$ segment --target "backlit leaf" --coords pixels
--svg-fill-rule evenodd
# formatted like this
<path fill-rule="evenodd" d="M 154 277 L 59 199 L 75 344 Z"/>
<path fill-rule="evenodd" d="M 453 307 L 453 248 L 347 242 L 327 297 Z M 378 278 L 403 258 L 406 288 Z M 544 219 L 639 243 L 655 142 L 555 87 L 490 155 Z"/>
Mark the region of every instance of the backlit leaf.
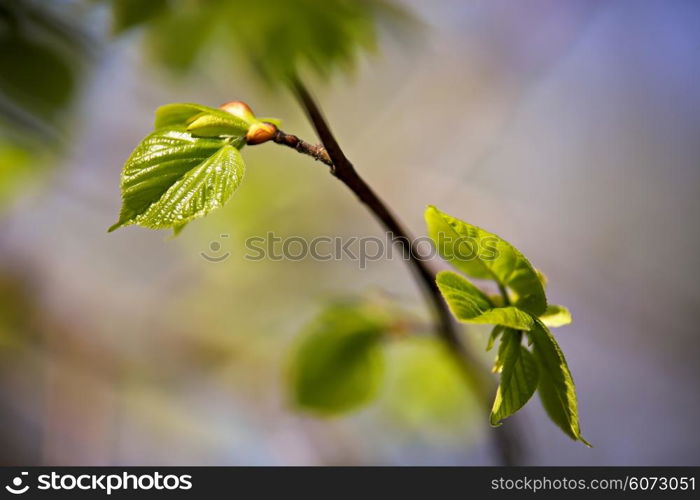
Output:
<path fill-rule="evenodd" d="M 583 438 L 580 430 L 577 405 L 577 401 L 574 382 L 563 354 L 552 334 L 540 321 L 536 321 L 529 335 L 533 344 L 533 353 L 539 368 L 540 375 L 538 387 L 538 391 L 544 407 L 551 419 L 556 424 L 569 436 L 574 440 L 578 440 L 589 446 L 591 445 Z"/>
<path fill-rule="evenodd" d="M 149 135 L 134 151 L 126 163 L 122 173 L 121 186 L 123 204 L 118 222 L 111 227 L 110 231 L 129 224 L 135 224 L 154 229 L 179 227 L 220 207 L 227 201 L 241 182 L 245 168 L 240 153 L 231 139 L 196 138 L 182 129 L 165 129 L 161 128 Z"/>
<path fill-rule="evenodd" d="M 549 327 L 560 327 L 572 323 L 572 317 L 570 312 L 566 307 L 559 305 L 548 305 L 546 311 L 539 317 L 543 324 Z"/>
<path fill-rule="evenodd" d="M 529 261 L 516 249 L 498 236 L 443 213 L 433 206 L 429 206 L 425 213 L 429 235 L 433 240 L 441 256 L 458 269 L 469 276 L 482 279 L 492 279 L 509 288 L 518 296 L 513 305 L 538 317 L 546 308 L 546 298 L 541 280 Z"/>
<path fill-rule="evenodd" d="M 502 366 L 500 383 L 497 390 L 490 418 L 491 425 L 497 426 L 504 419 L 513 414 L 525 405 L 534 393 L 537 387 L 539 374 L 537 365 L 531 353 L 521 345 L 522 332 L 507 329 L 502 338 L 501 343 L 502 349 L 499 349 L 499 358 Z"/>
<path fill-rule="evenodd" d="M 502 372 L 505 359 L 506 351 L 508 344 L 507 342 L 501 341 L 498 348 L 496 357 L 492 368 L 492 372 L 497 374 Z M 498 327 L 503 328 L 503 332 L 509 332 L 509 334 L 513 334 L 514 332 L 518 332 L 518 330 L 506 329 L 500 326 Z"/>
<path fill-rule="evenodd" d="M 163 128 L 184 127 L 190 126 L 193 122 L 199 118 L 205 117 L 210 123 L 214 123 L 219 127 L 227 127 L 229 133 L 220 135 L 227 135 L 241 137 L 245 136 L 252 122 L 239 117 L 220 109 L 210 107 L 191 103 L 172 103 L 160 107 L 156 110 L 154 126 L 155 129 Z"/>
<path fill-rule="evenodd" d="M 451 271 L 443 271 L 437 274 L 437 284 L 451 311 L 458 320 L 466 323 L 495 324 L 513 328 L 527 330 L 531 328 L 533 320 L 530 315 L 514 306 L 495 307 L 487 296 L 465 278 Z"/>
<path fill-rule="evenodd" d="M 504 327 L 500 325 L 496 325 L 492 330 L 487 343 L 486 351 L 490 351 L 493 347 L 495 343 L 499 336 L 503 333 Z"/>

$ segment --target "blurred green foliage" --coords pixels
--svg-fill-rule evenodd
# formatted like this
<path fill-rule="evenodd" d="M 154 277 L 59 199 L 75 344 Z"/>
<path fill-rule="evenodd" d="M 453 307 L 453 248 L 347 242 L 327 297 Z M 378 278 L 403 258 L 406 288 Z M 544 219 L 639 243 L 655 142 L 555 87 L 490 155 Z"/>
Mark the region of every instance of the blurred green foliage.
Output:
<path fill-rule="evenodd" d="M 30 284 L 30 280 L 18 269 L 12 270 L 2 267 L 0 271 L 0 312 L 0 356 L 10 355 L 14 352 L 14 348 L 20 348 L 34 339 L 37 316 L 37 308 L 35 292 Z"/>
<path fill-rule="evenodd" d="M 59 139 L 65 132 L 63 125 L 78 88 L 80 75 L 88 58 L 88 40 L 69 14 L 75 10 L 55 3 L 26 0 L 0 0 L 0 208 L 16 193 L 19 186 L 42 171 L 44 153 L 59 146 Z"/>
<path fill-rule="evenodd" d="M 288 374 L 292 400 L 297 409 L 318 415 L 333 416 L 359 409 L 378 397 L 378 409 L 402 430 L 417 431 L 434 436 L 452 436 L 467 429 L 466 422 L 478 406 L 471 393 L 465 388 L 463 376 L 442 343 L 432 336 L 432 326 L 398 308 L 383 296 L 334 302 L 325 307 L 302 333 L 297 348 L 291 351 Z"/>
<path fill-rule="evenodd" d="M 357 63 L 360 53 L 376 51 L 380 27 L 399 34 L 412 33 L 418 29 L 418 24 L 408 12 L 388 0 L 270 0 L 255 2 L 240 0 L 160 0 L 149 2 L 140 2 L 132 0 L 111 0 L 113 7 L 113 31 L 118 34 L 137 26 L 143 26 L 146 32 L 146 43 L 156 59 L 177 72 L 188 71 L 201 55 L 208 52 L 223 54 L 223 62 L 235 69 L 241 55 L 268 84 L 275 85 L 296 77 L 308 70 L 324 78 L 328 77 L 336 70 L 351 71 Z"/>
<path fill-rule="evenodd" d="M 385 389 L 380 404 L 381 408 L 398 425 L 408 430 L 418 431 L 422 434 L 452 436 L 456 433 L 469 427 L 469 421 L 479 407 L 473 395 L 465 386 L 463 376 L 443 344 L 432 336 L 410 336 L 393 343 L 388 350 L 388 356 L 390 360 Z"/>
<path fill-rule="evenodd" d="M 308 328 L 291 359 L 289 373 L 293 403 L 301 409 L 314 413 L 329 415 L 345 412 L 363 405 L 373 399 L 381 385 L 384 368 L 384 358 L 381 346 L 384 334 L 389 328 L 389 319 L 384 311 L 365 303 L 342 302 L 333 304 L 324 309 Z"/>
<path fill-rule="evenodd" d="M 25 148 L 19 146 L 8 141 L 2 141 L 0 144 L 0 211 L 2 211 L 4 205 L 32 176 L 33 155 Z"/>
<path fill-rule="evenodd" d="M 169 0 L 150 0 L 146 1 L 140 0 L 112 0 L 113 12 L 113 16 L 112 29 L 115 34 L 119 34 L 133 27 L 153 20 L 167 10 L 169 6 Z"/>
<path fill-rule="evenodd" d="M 0 0 L 0 118 L 7 125 L 41 130 L 47 121 L 54 125 L 69 106 L 77 88 L 80 71 L 88 53 L 87 40 L 79 26 L 69 19 L 69 12 L 56 3 L 25 0 Z"/>

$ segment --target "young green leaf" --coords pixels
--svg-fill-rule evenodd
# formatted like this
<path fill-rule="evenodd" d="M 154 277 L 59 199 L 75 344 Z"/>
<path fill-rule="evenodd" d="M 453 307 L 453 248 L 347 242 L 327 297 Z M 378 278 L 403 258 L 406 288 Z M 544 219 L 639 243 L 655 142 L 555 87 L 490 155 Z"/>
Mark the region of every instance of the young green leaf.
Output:
<path fill-rule="evenodd" d="M 458 269 L 469 276 L 482 279 L 492 279 L 509 288 L 518 296 L 514 306 L 535 316 L 542 314 L 546 308 L 546 298 L 541 280 L 529 261 L 516 249 L 498 236 L 443 213 L 434 206 L 430 206 L 426 209 L 425 216 L 429 235 L 433 239 L 440 255 Z"/>
<path fill-rule="evenodd" d="M 265 123 L 270 123 L 274 125 L 279 128 L 281 127 L 281 120 L 277 118 L 267 117 L 262 117 L 257 119 L 259 120 L 257 121 Z"/>
<path fill-rule="evenodd" d="M 173 226 L 173 237 L 177 237 L 184 229 L 187 225 L 189 223 L 186 223 L 182 224 L 177 224 Z"/>
<path fill-rule="evenodd" d="M 539 317 L 543 324 L 549 327 L 560 327 L 572 323 L 572 317 L 570 312 L 566 307 L 559 305 L 548 305 L 547 310 Z"/>
<path fill-rule="evenodd" d="M 232 124 L 228 118 L 206 113 L 202 113 L 194 117 L 187 126 L 186 130 L 194 136 L 201 137 L 234 137 L 241 138 L 241 129 L 240 124 L 236 122 Z"/>
<path fill-rule="evenodd" d="M 221 135 L 227 135 L 237 137 L 244 137 L 249 127 L 256 120 L 247 120 L 243 117 L 234 115 L 221 109 L 190 103 L 172 103 L 159 107 L 155 113 L 154 129 L 180 127 L 188 127 L 196 120 L 205 116 L 211 117 L 207 119 L 216 123 L 220 127 L 226 127 L 227 133 Z"/>
<path fill-rule="evenodd" d="M 531 353 L 521 345 L 522 333 L 514 330 L 507 330 L 502 339 L 499 351 L 499 361 L 502 366 L 500 383 L 497 390 L 490 418 L 491 425 L 498 426 L 502 420 L 517 412 L 533 395 L 538 385 L 539 371 L 536 363 Z"/>
<path fill-rule="evenodd" d="M 122 207 L 118 222 L 109 228 L 109 232 L 132 223 L 154 229 L 175 228 L 204 215 L 224 204 L 241 182 L 245 168 L 239 150 L 231 144 L 232 140 L 196 138 L 181 129 L 157 129 L 139 144 L 125 164 L 121 177 Z"/>
<path fill-rule="evenodd" d="M 498 338 L 503 332 L 505 328 L 500 325 L 496 325 L 492 330 L 488 340 L 486 350 L 487 352 L 491 350 L 495 344 L 495 343 Z"/>
<path fill-rule="evenodd" d="M 502 372 L 503 367 L 505 359 L 506 351 L 507 346 L 508 348 L 508 342 L 501 341 L 492 367 L 492 372 L 497 374 Z M 519 330 L 507 329 L 503 327 L 499 327 L 503 329 L 503 333 L 508 332 L 509 335 L 516 334 Z"/>
<path fill-rule="evenodd" d="M 533 351 L 540 373 L 538 391 L 544 407 L 551 419 L 556 424 L 571 438 L 582 442 L 588 446 L 592 446 L 583 437 L 580 430 L 578 415 L 576 392 L 573 379 L 563 354 L 552 334 L 540 321 L 536 320 L 532 329 L 529 333 L 530 338 L 534 346 Z"/>
<path fill-rule="evenodd" d="M 529 314 L 513 306 L 501 307 L 495 307 L 484 293 L 462 276 L 450 271 L 443 271 L 438 274 L 436 279 L 438 286 L 450 309 L 456 318 L 462 322 L 469 323 L 502 325 L 511 328 L 528 330 L 532 327 L 533 319 Z"/>
<path fill-rule="evenodd" d="M 327 308 L 312 326 L 292 358 L 290 369 L 290 378 L 293 400 L 299 408 L 318 414 L 331 415 L 349 411 L 368 403 L 377 393 L 381 383 L 385 360 L 381 351 L 382 334 L 386 326 L 381 319 L 354 305 L 342 304 Z"/>

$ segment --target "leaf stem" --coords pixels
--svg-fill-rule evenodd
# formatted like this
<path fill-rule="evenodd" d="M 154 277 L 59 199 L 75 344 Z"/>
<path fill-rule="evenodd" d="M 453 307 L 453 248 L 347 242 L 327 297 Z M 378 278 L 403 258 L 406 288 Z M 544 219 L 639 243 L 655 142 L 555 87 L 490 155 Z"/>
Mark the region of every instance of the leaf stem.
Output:
<path fill-rule="evenodd" d="M 300 153 L 305 154 L 331 167 L 331 172 L 335 171 L 333 163 L 324 147 L 320 145 L 313 145 L 292 134 L 288 134 L 278 129 L 272 139 L 275 143 L 287 146 L 294 149 Z"/>
<path fill-rule="evenodd" d="M 505 306 L 510 306 L 511 304 L 510 298 L 507 291 L 506 287 L 498 280 L 496 280 L 497 284 Z"/>
<path fill-rule="evenodd" d="M 291 87 L 313 126 L 323 145 L 312 145 L 293 135 L 278 130 L 272 140 L 276 143 L 289 147 L 329 166 L 331 173 L 348 187 L 394 237 L 394 241 L 409 258 L 409 264 L 416 280 L 436 317 L 436 334 L 440 337 L 457 364 L 480 402 L 486 409 L 490 410 L 492 395 L 495 391 L 495 384 L 489 372 L 459 336 L 456 324 L 435 282 L 435 274 L 424 261 L 417 258 L 411 246 L 413 240 L 410 234 L 366 182 L 359 175 L 340 147 L 322 113 L 319 107 L 303 83 L 297 80 L 291 83 Z M 500 462 L 505 465 L 514 465 L 518 462 L 523 450 L 511 423 L 510 428 L 501 427 L 493 430 L 494 443 Z"/>

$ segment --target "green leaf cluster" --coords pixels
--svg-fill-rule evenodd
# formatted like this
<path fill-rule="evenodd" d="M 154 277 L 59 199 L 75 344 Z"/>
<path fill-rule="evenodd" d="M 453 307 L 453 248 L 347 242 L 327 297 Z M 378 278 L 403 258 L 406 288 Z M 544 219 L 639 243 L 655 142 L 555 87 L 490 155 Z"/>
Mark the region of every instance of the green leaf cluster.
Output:
<path fill-rule="evenodd" d="M 355 67 L 361 53 L 376 51 L 379 28 L 384 27 L 394 33 L 406 34 L 416 32 L 418 24 L 406 11 L 389 0 L 267 0 L 254 2 L 242 0 L 210 0 L 203 2 L 188 0 L 151 0 L 147 2 L 131 0 L 110 0 L 113 7 L 113 28 L 116 34 L 137 27 L 145 29 L 145 41 L 155 59 L 177 72 L 189 71 L 201 57 L 214 53 L 230 67 L 238 66 L 242 58 L 267 84 L 274 85 L 286 82 L 308 70 L 326 79 L 337 69 L 348 71 Z"/>
<path fill-rule="evenodd" d="M 245 144 L 245 136 L 251 126 L 260 121 L 253 116 L 241 117 L 220 109 L 189 103 L 173 103 L 158 108 L 155 114 L 154 131 L 139 144 L 125 163 L 121 176 L 122 206 L 118 221 L 110 227 L 109 232 L 132 223 L 153 229 L 163 229 L 172 228 L 176 234 L 188 223 L 224 205 L 241 183 L 245 173 L 245 166 L 240 151 Z"/>
<path fill-rule="evenodd" d="M 548 326 L 562 326 L 571 322 L 571 315 L 565 307 L 547 304 L 543 277 L 519 251 L 509 243 L 495 235 L 442 212 L 430 205 L 425 214 L 428 232 L 440 255 L 462 274 L 451 271 L 440 272 L 437 276 L 437 284 L 453 315 L 461 322 L 495 325 L 488 342 L 487 351 L 500 341 L 493 372 L 500 373 L 500 380 L 489 419 L 494 427 L 524 406 L 537 390 L 549 417 L 569 436 L 588 445 L 580 432 L 575 386 L 564 356 Z M 471 282 L 468 278 L 494 281 L 502 293 L 498 301 L 490 297 Z M 531 350 L 523 344 L 523 337 L 527 337 Z"/>

